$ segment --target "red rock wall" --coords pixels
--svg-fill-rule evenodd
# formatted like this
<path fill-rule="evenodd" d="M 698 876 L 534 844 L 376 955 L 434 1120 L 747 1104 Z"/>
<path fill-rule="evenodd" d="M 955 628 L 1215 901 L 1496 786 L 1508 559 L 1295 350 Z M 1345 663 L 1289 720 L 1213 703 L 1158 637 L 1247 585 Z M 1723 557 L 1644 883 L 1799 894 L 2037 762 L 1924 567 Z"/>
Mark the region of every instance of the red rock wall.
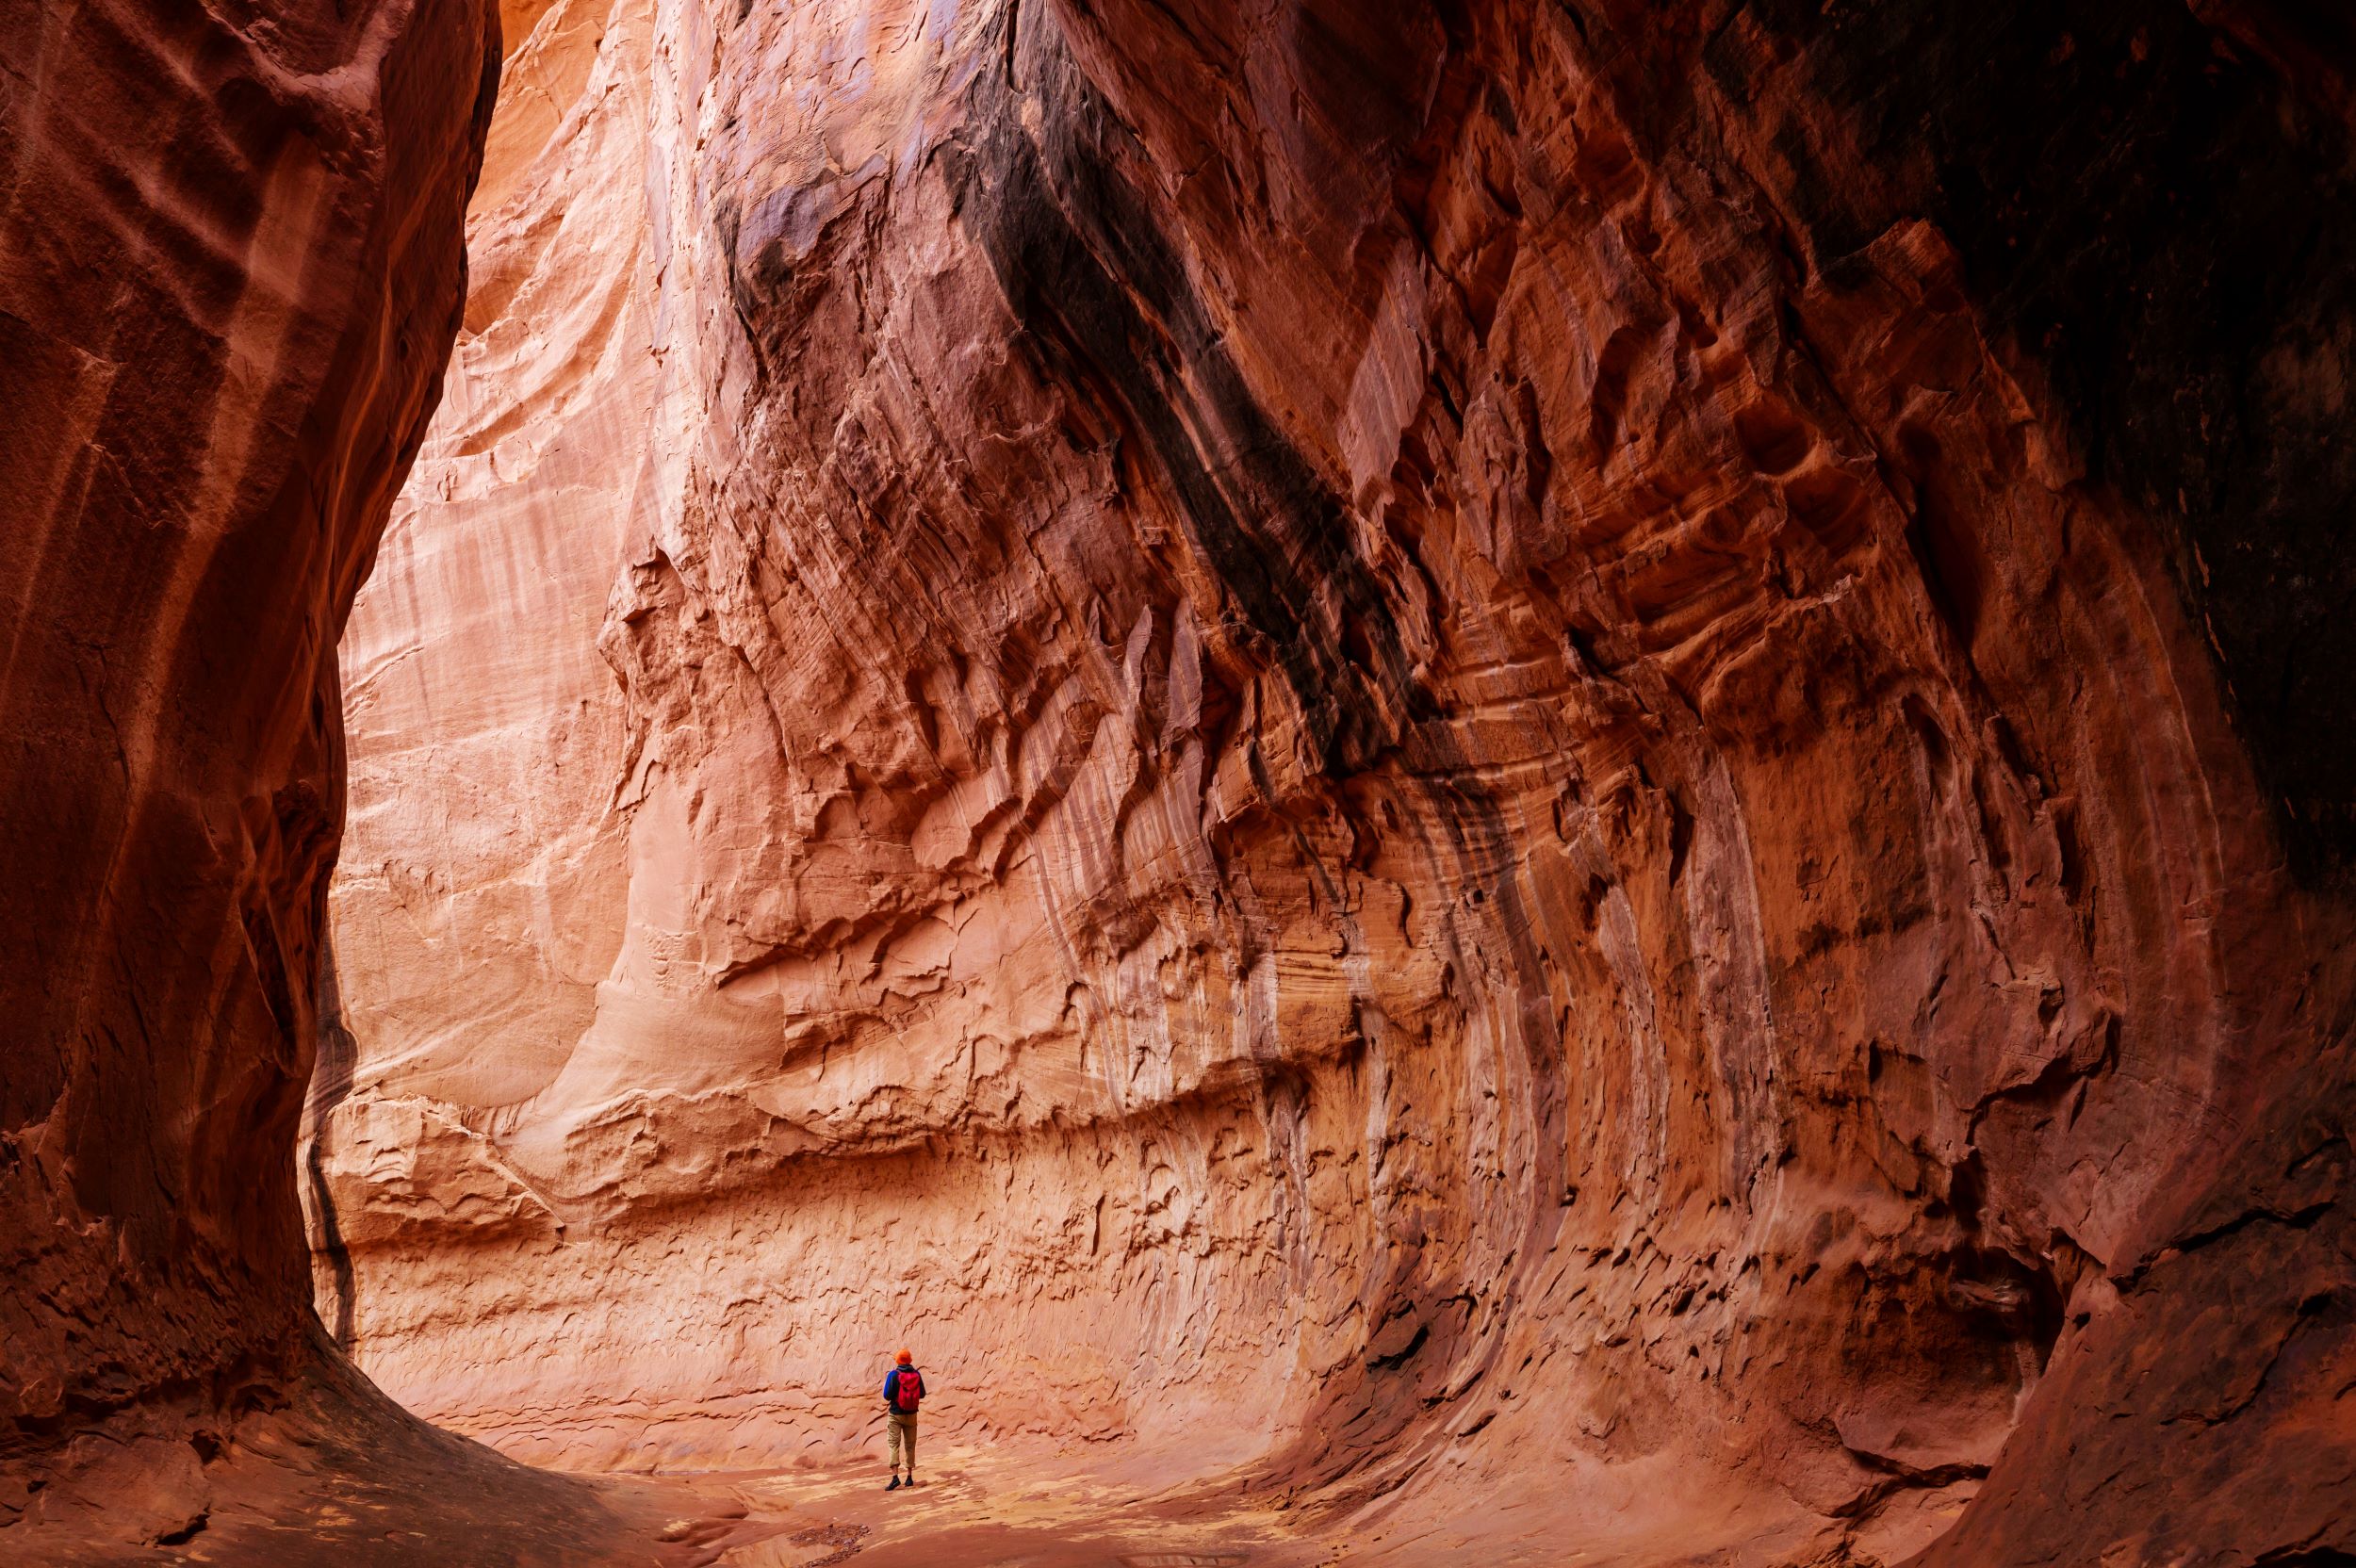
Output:
<path fill-rule="evenodd" d="M 2352 310 L 2344 37 L 2267 8 L 1284 5 L 672 6 L 558 0 L 515 49 L 535 88 L 471 220 L 479 277 L 447 404 L 351 634 L 355 820 L 334 920 L 352 1073 L 319 1104 L 321 1276 L 364 1365 L 418 1409 L 533 1458 L 739 1462 L 850 1443 L 877 1347 L 920 1343 L 963 1432 L 1118 1438 L 1423 1523 L 1427 1548 L 1530 1523 L 1624 1552 L 1767 1560 L 1896 1561 L 1947 1529 L 1950 1561 L 2259 1560 L 2347 1546 L 2346 940 L 2342 417 Z"/>
<path fill-rule="evenodd" d="M 287 1157 L 312 1061 L 315 963 L 341 812 L 341 739 L 334 645 L 434 403 L 465 287 L 460 220 L 491 97 L 489 25 L 472 3 L 171 7 L 0 4 L 0 1541 L 9 1561 L 74 1561 L 50 1526 L 124 1544 L 204 1524 L 204 1469 L 239 1412 L 280 1403 L 314 1352 L 304 1242 Z"/>

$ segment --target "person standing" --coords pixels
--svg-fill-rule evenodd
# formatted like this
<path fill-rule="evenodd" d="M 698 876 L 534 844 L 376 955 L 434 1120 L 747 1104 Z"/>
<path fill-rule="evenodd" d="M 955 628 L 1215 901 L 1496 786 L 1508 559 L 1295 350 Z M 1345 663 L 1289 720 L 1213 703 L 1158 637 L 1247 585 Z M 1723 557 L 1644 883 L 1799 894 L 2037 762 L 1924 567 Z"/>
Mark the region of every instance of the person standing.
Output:
<path fill-rule="evenodd" d="M 917 1484 L 914 1472 L 918 1409 L 924 1393 L 922 1376 L 913 1364 L 911 1351 L 903 1348 L 897 1354 L 894 1365 L 884 1380 L 883 1396 L 888 1413 L 889 1450 L 892 1473 L 887 1491 Z M 900 1476 L 905 1462 L 906 1482 Z"/>

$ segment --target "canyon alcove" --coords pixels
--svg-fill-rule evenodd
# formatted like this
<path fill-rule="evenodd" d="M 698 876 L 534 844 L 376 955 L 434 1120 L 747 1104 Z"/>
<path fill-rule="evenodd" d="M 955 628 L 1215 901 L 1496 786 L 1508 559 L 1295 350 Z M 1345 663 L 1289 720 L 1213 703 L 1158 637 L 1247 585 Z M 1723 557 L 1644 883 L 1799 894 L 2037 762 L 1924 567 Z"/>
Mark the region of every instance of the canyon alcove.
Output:
<path fill-rule="evenodd" d="M 1186 0 L 221 0 L 206 7 L 0 2 L 1 536 L 0 971 L 0 1562 L 893 1565 L 2247 1565 L 2356 1562 L 2356 1217 L 2350 1215 L 2356 493 L 2356 29 L 2331 8 L 2282 3 Z M 879 1388 L 903 1344 L 924 1368 L 922 1487 L 887 1494 Z"/>

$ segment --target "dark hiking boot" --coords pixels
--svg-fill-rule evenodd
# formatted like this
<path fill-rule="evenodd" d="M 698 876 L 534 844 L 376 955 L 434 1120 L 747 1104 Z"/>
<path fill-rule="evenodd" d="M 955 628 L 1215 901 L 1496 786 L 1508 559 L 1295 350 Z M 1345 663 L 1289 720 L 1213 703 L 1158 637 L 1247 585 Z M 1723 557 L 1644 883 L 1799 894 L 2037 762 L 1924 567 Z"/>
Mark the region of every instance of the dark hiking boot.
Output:
<path fill-rule="evenodd" d="M 896 1472 L 890 1480 L 885 1490 L 889 1491 L 899 1489 L 903 1483 Z"/>

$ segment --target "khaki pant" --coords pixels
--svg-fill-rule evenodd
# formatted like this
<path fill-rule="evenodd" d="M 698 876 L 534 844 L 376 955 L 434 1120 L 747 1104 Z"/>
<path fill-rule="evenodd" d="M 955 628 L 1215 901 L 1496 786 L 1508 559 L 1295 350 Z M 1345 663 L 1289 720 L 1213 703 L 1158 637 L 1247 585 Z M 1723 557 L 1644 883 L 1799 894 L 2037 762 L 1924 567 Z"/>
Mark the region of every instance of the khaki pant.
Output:
<path fill-rule="evenodd" d="M 916 1453 L 917 1418 L 915 1414 L 890 1413 L 888 1417 L 889 1446 L 892 1467 L 895 1474 L 905 1466 L 908 1475 L 913 1476 Z"/>

